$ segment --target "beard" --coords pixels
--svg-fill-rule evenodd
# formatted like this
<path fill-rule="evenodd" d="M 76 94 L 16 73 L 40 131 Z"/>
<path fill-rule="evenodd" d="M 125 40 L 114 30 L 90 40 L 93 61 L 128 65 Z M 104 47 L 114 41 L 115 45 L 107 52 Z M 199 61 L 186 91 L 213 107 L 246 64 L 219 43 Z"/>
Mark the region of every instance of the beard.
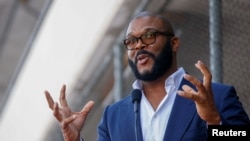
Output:
<path fill-rule="evenodd" d="M 135 63 L 131 60 L 129 58 L 128 62 L 136 78 L 143 81 L 153 81 L 160 77 L 169 70 L 172 65 L 172 55 L 173 57 L 172 48 L 170 42 L 171 41 L 167 41 L 166 45 L 165 46 L 162 50 L 159 55 L 155 56 L 155 55 L 147 51 L 142 49 L 143 50 L 138 51 L 138 54 L 137 52 L 136 57 L 141 54 L 146 54 L 153 59 L 154 63 L 152 68 L 151 71 L 143 72 L 145 73 L 140 73 L 137 68 L 137 63 L 138 61 L 136 59 Z"/>

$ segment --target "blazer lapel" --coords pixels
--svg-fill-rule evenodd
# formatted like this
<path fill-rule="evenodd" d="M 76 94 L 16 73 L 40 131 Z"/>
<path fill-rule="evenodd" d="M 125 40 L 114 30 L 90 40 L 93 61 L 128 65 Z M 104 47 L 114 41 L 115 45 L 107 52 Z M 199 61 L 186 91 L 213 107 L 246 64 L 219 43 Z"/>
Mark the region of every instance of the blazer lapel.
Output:
<path fill-rule="evenodd" d="M 177 93 L 175 100 L 170 117 L 168 123 L 164 137 L 164 141 L 174 141 L 181 140 L 181 138 L 183 135 L 189 123 L 192 119 L 195 113 L 196 113 L 196 109 L 195 105 L 193 101 L 180 96 Z M 188 85 L 194 88 L 194 86 L 189 82 L 183 78 L 179 87 L 179 90 L 183 88 L 181 87 L 184 85 Z"/>

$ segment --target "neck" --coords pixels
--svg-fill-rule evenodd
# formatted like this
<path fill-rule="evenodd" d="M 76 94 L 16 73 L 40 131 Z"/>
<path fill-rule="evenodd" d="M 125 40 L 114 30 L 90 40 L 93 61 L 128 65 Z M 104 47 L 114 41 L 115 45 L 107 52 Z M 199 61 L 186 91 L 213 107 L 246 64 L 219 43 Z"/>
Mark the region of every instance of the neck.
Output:
<path fill-rule="evenodd" d="M 166 95 L 165 86 L 165 82 L 167 78 L 177 70 L 177 67 L 174 67 L 167 71 L 164 75 L 157 79 L 153 81 L 143 81 L 142 84 L 144 93 L 146 97 L 154 109 L 155 111 L 162 100 Z"/>

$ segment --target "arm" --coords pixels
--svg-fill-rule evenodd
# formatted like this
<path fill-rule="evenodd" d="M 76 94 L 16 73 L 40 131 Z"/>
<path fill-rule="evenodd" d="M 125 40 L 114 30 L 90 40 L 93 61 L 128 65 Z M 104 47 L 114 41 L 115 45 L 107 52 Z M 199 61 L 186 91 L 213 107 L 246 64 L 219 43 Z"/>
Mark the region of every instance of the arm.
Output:
<path fill-rule="evenodd" d="M 67 102 L 65 95 L 66 87 L 67 86 L 63 85 L 60 92 L 60 99 L 59 97 L 60 104 L 60 108 L 57 102 L 55 102 L 48 91 L 45 91 L 45 95 L 50 109 L 52 110 L 55 117 L 59 123 L 65 141 L 77 141 L 82 140 L 80 137 L 80 132 L 83 127 L 88 114 L 90 112 L 94 105 L 94 103 L 93 101 L 89 101 L 83 108 L 80 112 L 73 112 L 68 105 Z"/>
<path fill-rule="evenodd" d="M 213 87 L 214 91 L 218 92 L 216 93 L 215 94 L 215 102 L 217 105 L 218 109 L 220 112 L 222 125 L 250 125 L 249 117 L 248 116 L 242 104 L 239 100 L 239 98 L 237 95 L 235 88 L 232 86 L 216 84 Z"/>

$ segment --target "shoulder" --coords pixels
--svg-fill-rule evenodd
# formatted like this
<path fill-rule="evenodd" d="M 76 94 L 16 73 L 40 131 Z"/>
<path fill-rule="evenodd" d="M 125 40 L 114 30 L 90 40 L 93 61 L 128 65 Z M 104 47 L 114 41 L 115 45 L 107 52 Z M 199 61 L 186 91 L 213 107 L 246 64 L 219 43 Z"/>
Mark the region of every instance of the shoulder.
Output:
<path fill-rule="evenodd" d="M 240 125 L 248 125 L 250 124 L 248 115 L 247 114 L 241 102 L 234 86 L 225 84 L 217 83 L 212 83 L 212 87 L 214 96 L 214 100 L 217 108 L 219 111 L 222 118 L 222 122 L 223 124 Z"/>
<path fill-rule="evenodd" d="M 226 95 L 237 95 L 235 87 L 231 85 L 227 84 L 217 83 L 213 82 L 212 85 L 212 90 L 215 96 L 217 95 L 222 96 L 223 94 Z"/>
<path fill-rule="evenodd" d="M 212 83 L 212 89 L 214 97 L 214 100 L 217 106 L 219 107 L 224 106 L 228 104 L 232 106 L 233 105 L 237 105 L 237 104 L 241 105 L 241 102 L 239 100 L 239 96 L 237 94 L 235 87 L 231 85 L 219 83 Z"/>
<path fill-rule="evenodd" d="M 232 85 L 221 83 L 212 82 L 212 86 L 216 88 L 234 88 L 234 86 Z"/>

